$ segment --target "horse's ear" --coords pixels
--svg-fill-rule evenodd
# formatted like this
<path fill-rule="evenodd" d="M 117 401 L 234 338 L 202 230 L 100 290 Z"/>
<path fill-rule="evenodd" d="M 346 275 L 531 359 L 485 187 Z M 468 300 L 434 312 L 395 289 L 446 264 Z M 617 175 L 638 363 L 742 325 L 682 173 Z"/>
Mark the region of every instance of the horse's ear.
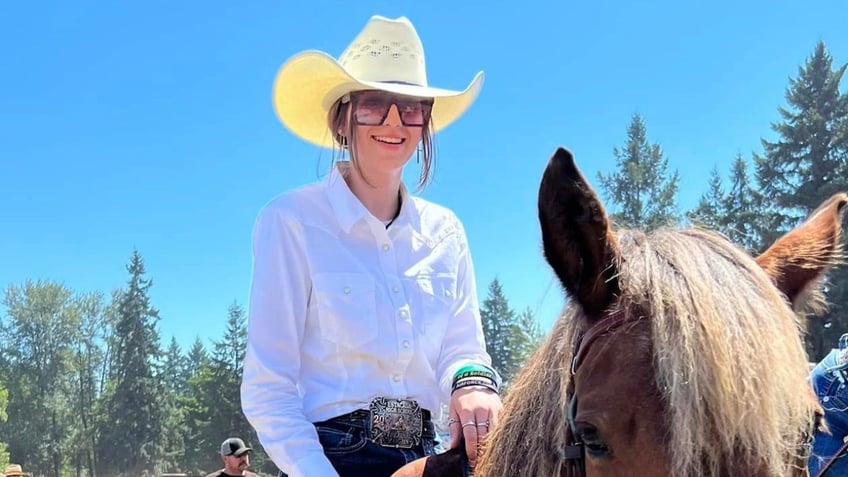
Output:
<path fill-rule="evenodd" d="M 842 218 L 845 207 L 848 202 L 848 195 L 839 192 L 823 203 L 808 217 L 806 221 L 781 237 L 764 252 L 756 258 L 757 263 L 767 272 L 779 290 L 783 292 L 796 310 L 802 309 L 810 297 L 816 294 L 821 284 L 822 279 L 830 267 L 838 263 L 843 257 L 841 244 Z"/>
<path fill-rule="evenodd" d="M 595 192 L 575 165 L 573 155 L 567 149 L 558 148 L 548 163 L 541 181 L 538 200 L 538 210 L 545 258 L 559 278 L 568 294 L 581 305 L 587 314 L 597 316 L 611 304 L 619 289 L 618 278 L 618 246 L 610 228 L 610 222 L 604 209 Z"/>

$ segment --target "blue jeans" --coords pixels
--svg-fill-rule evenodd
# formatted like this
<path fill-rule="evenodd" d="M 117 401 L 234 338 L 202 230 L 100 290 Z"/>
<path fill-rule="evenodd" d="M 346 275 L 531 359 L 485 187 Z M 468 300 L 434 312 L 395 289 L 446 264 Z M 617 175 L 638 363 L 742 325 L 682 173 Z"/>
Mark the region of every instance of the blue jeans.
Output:
<path fill-rule="evenodd" d="M 370 420 L 366 411 L 356 411 L 325 421 L 314 423 L 325 454 L 341 477 L 388 477 L 405 464 L 422 457 L 436 454 L 436 436 L 432 421 L 424 420 L 422 434 L 422 444 L 409 449 L 383 447 L 369 440 Z M 287 477 L 286 473 L 280 472 L 279 477 Z"/>
<path fill-rule="evenodd" d="M 808 465 L 810 475 L 815 477 L 823 466 L 839 451 L 848 435 L 848 364 L 838 365 L 837 360 L 841 350 L 833 349 L 826 357 L 821 360 L 811 372 L 810 378 L 812 386 L 825 412 L 825 421 L 831 433 L 815 432 L 813 439 L 812 453 Z M 843 453 L 831 466 L 825 476 L 839 476 L 848 475 L 848 457 Z"/>

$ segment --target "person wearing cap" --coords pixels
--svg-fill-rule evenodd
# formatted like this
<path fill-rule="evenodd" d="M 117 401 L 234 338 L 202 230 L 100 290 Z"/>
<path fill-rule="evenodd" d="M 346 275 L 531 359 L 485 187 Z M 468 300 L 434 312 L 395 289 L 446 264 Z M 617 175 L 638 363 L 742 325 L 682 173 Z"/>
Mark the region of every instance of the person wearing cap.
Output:
<path fill-rule="evenodd" d="M 828 354 L 817 363 L 810 373 L 810 383 L 824 412 L 824 420 L 828 429 L 817 428 L 813 434 L 812 451 L 808 461 L 809 476 L 824 477 L 848 475 L 848 332 L 840 337 L 837 347 L 830 350 Z"/>
<path fill-rule="evenodd" d="M 2 475 L 6 477 L 28 477 L 32 475 L 29 473 L 25 473 L 21 465 L 17 464 L 10 464 L 6 466 L 4 471 Z"/>
<path fill-rule="evenodd" d="M 479 310 L 474 269 L 463 224 L 450 209 L 413 195 L 401 179 L 403 170 L 415 155 L 419 190 L 429 182 L 434 159 L 433 136 L 460 118 L 479 95 L 484 73 L 478 73 L 463 91 L 431 87 L 428 82 L 423 46 L 415 28 L 405 16 L 393 20 L 375 14 L 337 59 L 321 51 L 307 51 L 290 58 L 278 71 L 273 87 L 273 105 L 280 121 L 299 139 L 337 152 L 328 178 L 278 195 L 263 206 L 253 227 L 253 272 L 249 303 L 248 337 L 241 392 L 243 412 L 257 432 L 260 443 L 285 476 L 387 476 L 413 459 L 435 454 L 436 438 L 431 414 L 449 402 L 450 448 L 462 443 L 472 465 L 479 445 L 496 425 L 502 405 L 498 395 L 500 380 L 486 351 Z"/>
<path fill-rule="evenodd" d="M 258 475 L 247 470 L 249 467 L 249 454 L 253 449 L 246 446 L 243 440 L 239 438 L 227 438 L 221 445 L 219 453 L 225 467 L 206 475 L 206 477 L 259 477 Z"/>

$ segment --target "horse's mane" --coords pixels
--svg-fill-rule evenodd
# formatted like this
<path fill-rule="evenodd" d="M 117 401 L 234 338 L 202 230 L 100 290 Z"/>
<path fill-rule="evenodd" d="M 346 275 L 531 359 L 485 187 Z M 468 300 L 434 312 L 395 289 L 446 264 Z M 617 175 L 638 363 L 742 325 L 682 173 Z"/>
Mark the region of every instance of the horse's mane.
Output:
<path fill-rule="evenodd" d="M 760 266 L 746 252 L 716 233 L 695 228 L 686 230 L 660 230 L 648 233 L 625 229 L 617 231 L 621 255 L 619 282 L 622 290 L 617 306 L 625 315 L 647 311 L 651 324 L 656 384 L 667 410 L 668 443 L 671 462 L 671 475 L 686 477 L 717 475 L 720 468 L 743 466 L 765 470 L 767 476 L 787 476 L 806 458 L 799 443 L 804 433 L 812 433 L 815 402 L 806 394 L 808 363 L 801 339 L 802 321 Z M 585 318 L 578 304 L 568 305 L 552 331 L 510 385 L 500 425 L 491 434 L 476 475 L 482 477 L 514 475 L 559 475 L 566 428 L 566 388 L 573 345 Z"/>

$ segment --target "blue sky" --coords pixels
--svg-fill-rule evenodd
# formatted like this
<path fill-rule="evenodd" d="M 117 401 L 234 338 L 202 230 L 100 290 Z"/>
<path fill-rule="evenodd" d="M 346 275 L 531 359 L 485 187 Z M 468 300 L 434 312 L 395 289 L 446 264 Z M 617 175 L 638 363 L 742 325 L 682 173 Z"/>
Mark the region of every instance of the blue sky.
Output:
<path fill-rule="evenodd" d="M 682 173 L 681 207 L 691 208 L 705 189 L 709 171 L 716 165 L 725 174 L 734 155 L 761 151 L 760 138 L 769 135 L 788 82 L 821 39 L 839 64 L 848 62 L 848 4 L 844 0 L 798 1 L 499 2 L 254 1 L 30 2 L 0 2 L 0 287 L 29 279 L 55 279 L 78 291 L 110 290 L 126 283 L 125 266 L 134 247 L 141 251 L 154 284 L 151 299 L 160 312 L 163 340 L 218 339 L 224 330 L 227 306 L 235 300 L 246 306 L 251 271 L 250 236 L 256 214 L 266 201 L 285 190 L 318 179 L 329 167 L 330 154 L 298 141 L 275 119 L 270 100 L 272 80 L 281 63 L 299 50 L 317 48 L 338 56 L 373 14 L 410 17 L 423 39 L 431 85 L 463 89 L 479 69 L 487 73 L 480 99 L 463 118 L 438 136 L 435 181 L 422 195 L 454 209 L 467 226 L 482 300 L 489 282 L 498 276 L 514 308 L 534 310 L 544 329 L 549 329 L 562 303 L 562 293 L 541 256 L 535 199 L 543 167 L 557 145 L 573 149 L 579 165 L 591 180 L 614 167 L 613 147 L 623 145 L 627 125 L 634 111 L 644 115 L 650 140 L 661 143 L 671 166 Z M 417 171 L 413 160 L 407 177 L 414 180 Z"/>

